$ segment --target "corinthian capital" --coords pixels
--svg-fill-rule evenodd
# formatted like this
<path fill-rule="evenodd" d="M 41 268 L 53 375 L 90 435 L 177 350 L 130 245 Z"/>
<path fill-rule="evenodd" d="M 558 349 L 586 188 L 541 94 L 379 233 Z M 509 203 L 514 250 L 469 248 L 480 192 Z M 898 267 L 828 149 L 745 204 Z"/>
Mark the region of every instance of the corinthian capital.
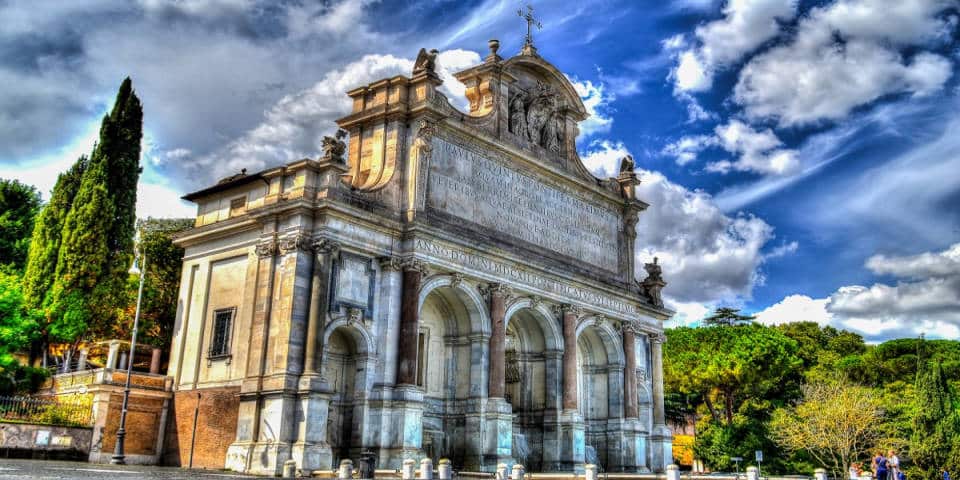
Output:
<path fill-rule="evenodd" d="M 649 337 L 651 343 L 654 344 L 661 344 L 666 343 L 667 339 L 665 335 L 662 333 L 657 333 L 653 334 L 650 334 Z"/>
<path fill-rule="evenodd" d="M 277 250 L 277 243 L 273 238 L 268 240 L 262 241 L 256 245 L 255 250 L 256 255 L 261 258 L 267 257 L 271 257 L 275 255 Z"/>
<path fill-rule="evenodd" d="M 339 251 L 341 247 L 339 243 L 328 238 L 322 237 L 317 237 L 312 241 L 311 247 L 316 254 L 335 254 Z"/>
<path fill-rule="evenodd" d="M 574 317 L 578 317 L 582 314 L 582 310 L 579 306 L 571 304 L 561 304 L 554 307 L 554 310 L 557 315 L 561 317 L 569 313 L 574 315 Z"/>
<path fill-rule="evenodd" d="M 421 260 L 411 257 L 407 257 L 409 258 L 404 258 L 399 261 L 399 269 L 405 272 L 412 271 L 418 272 L 422 275 L 427 275 L 428 271 L 427 264 Z"/>
<path fill-rule="evenodd" d="M 491 282 L 491 283 L 482 284 L 477 288 L 485 298 L 490 299 L 495 294 L 501 295 L 506 299 L 512 295 L 512 290 L 510 286 L 500 283 Z"/>
<path fill-rule="evenodd" d="M 279 249 L 283 254 L 292 253 L 301 250 L 307 251 L 309 244 L 309 238 L 305 235 L 301 233 L 295 233 L 297 234 L 290 235 L 283 238 L 279 241 Z"/>

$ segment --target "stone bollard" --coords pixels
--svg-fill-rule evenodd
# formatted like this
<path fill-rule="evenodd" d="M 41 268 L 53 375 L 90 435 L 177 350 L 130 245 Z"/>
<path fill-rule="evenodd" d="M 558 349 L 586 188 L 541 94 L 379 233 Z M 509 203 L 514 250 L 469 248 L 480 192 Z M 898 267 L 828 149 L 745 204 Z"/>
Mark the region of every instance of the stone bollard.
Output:
<path fill-rule="evenodd" d="M 505 463 L 501 463 L 497 465 L 496 472 L 496 478 L 499 480 L 506 480 L 507 476 L 507 466 Z"/>
<path fill-rule="evenodd" d="M 160 370 L 162 350 L 159 348 L 153 348 L 151 358 L 150 368 L 149 372 L 152 374 L 159 374 Z"/>
<path fill-rule="evenodd" d="M 117 359 L 120 345 L 118 340 L 112 340 L 109 344 L 108 354 L 105 367 L 109 369 L 117 369 Z"/>
<path fill-rule="evenodd" d="M 127 365 L 128 357 L 127 352 L 121 352 L 119 358 L 118 369 L 122 370 L 126 370 L 127 369 Z"/>
<path fill-rule="evenodd" d="M 679 467 L 675 464 L 671 464 L 666 466 L 666 476 L 667 480 L 680 480 L 680 472 Z M 757 480 L 756 478 L 752 480 Z"/>
<path fill-rule="evenodd" d="M 584 480 L 597 480 L 597 466 L 593 464 L 584 464 Z"/>
<path fill-rule="evenodd" d="M 438 462 L 438 480 L 452 480 L 452 465 L 449 459 L 440 459 Z"/>
<path fill-rule="evenodd" d="M 749 466 L 746 470 L 747 480 L 759 480 L 759 469 L 755 466 Z"/>
<path fill-rule="evenodd" d="M 283 478 L 296 478 L 296 471 L 297 467 L 296 465 L 296 461 L 292 459 L 286 460 L 283 464 Z"/>
<path fill-rule="evenodd" d="M 826 470 L 822 468 L 819 468 L 814 470 L 814 479 L 817 480 L 828 480 L 828 476 Z"/>
<path fill-rule="evenodd" d="M 512 468 L 512 480 L 522 480 L 524 475 L 524 469 L 523 465 L 519 464 L 514 464 Z"/>
<path fill-rule="evenodd" d="M 413 480 L 415 477 L 415 468 L 416 462 L 412 459 L 407 459 L 403 461 L 401 475 L 402 480 Z"/>
<path fill-rule="evenodd" d="M 433 469 L 432 460 L 429 458 L 425 458 L 421 460 L 420 467 L 420 474 L 419 479 L 424 480 L 433 480 Z"/>
<path fill-rule="evenodd" d="M 345 459 L 341 461 L 338 473 L 338 480 L 351 480 L 353 475 L 353 462 L 349 459 Z"/>

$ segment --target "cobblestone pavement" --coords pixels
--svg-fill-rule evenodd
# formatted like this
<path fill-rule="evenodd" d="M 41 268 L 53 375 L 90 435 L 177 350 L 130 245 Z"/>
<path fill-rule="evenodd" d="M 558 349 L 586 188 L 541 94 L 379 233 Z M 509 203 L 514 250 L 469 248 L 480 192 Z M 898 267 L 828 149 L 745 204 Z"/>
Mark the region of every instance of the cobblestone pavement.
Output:
<path fill-rule="evenodd" d="M 110 479 L 194 479 L 213 480 L 236 479 L 250 480 L 264 477 L 245 476 L 213 470 L 189 470 L 173 467 L 136 466 L 130 465 L 106 465 L 74 462 L 10 459 L 0 458 L 0 480 L 25 479 L 99 479 L 103 480 Z"/>

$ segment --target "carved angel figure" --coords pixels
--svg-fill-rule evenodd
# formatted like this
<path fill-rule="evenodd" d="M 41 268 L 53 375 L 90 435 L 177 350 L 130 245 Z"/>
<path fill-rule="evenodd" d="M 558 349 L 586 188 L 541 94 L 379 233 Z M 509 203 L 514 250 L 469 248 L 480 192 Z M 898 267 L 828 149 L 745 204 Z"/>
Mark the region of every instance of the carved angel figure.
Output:
<path fill-rule="evenodd" d="M 328 136 L 324 136 L 322 140 L 322 148 L 324 152 L 324 158 L 333 161 L 340 163 L 345 163 L 344 154 L 346 151 L 346 144 L 344 140 L 348 134 L 344 129 L 340 129 L 335 133 L 335 137 Z"/>
<path fill-rule="evenodd" d="M 425 72 L 435 74 L 436 63 L 436 59 L 439 53 L 437 49 L 432 49 L 428 52 L 425 48 L 421 48 L 415 61 L 413 72 L 414 75 Z"/>
<path fill-rule="evenodd" d="M 512 133 L 525 139 L 529 138 L 528 135 L 528 129 L 526 119 L 525 105 L 526 97 L 526 92 L 520 91 L 514 95 L 509 105 L 509 131 Z"/>
<path fill-rule="evenodd" d="M 527 113 L 527 121 L 528 137 L 531 142 L 542 145 L 542 130 L 548 119 L 550 114 L 549 104 L 545 98 L 538 98 L 531 104 Z"/>
<path fill-rule="evenodd" d="M 648 263 L 643 266 L 647 273 L 647 277 L 640 283 L 641 293 L 651 304 L 658 307 L 662 307 L 663 303 L 661 295 L 661 290 L 666 284 L 662 277 L 662 267 L 658 264 L 658 260 L 655 256 L 653 263 Z"/>
<path fill-rule="evenodd" d="M 619 173 L 630 173 L 634 172 L 635 165 L 633 157 L 631 155 L 627 155 L 621 159 L 620 168 Z"/>

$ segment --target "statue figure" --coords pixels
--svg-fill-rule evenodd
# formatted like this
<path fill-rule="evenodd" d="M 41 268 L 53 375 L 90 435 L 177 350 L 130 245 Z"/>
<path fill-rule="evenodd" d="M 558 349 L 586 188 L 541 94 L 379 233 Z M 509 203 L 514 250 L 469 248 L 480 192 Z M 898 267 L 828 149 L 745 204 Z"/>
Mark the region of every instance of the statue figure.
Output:
<path fill-rule="evenodd" d="M 421 48 L 415 61 L 413 72 L 413 76 L 422 73 L 426 73 L 436 75 L 436 59 L 439 53 L 437 49 L 432 49 L 428 52 L 425 48 Z"/>
<path fill-rule="evenodd" d="M 324 159 L 345 165 L 345 160 L 344 155 L 346 151 L 346 144 L 343 139 L 349 134 L 345 130 L 340 129 L 335 133 L 335 137 L 328 136 L 324 136 L 322 140 L 322 148 L 324 152 Z"/>
<path fill-rule="evenodd" d="M 634 172 L 635 165 L 633 157 L 631 155 L 627 155 L 621 159 L 621 161 L 619 173 L 621 174 Z"/>
<path fill-rule="evenodd" d="M 661 295 L 661 290 L 666 284 L 662 277 L 662 270 L 658 262 L 658 258 L 655 257 L 653 263 L 645 263 L 644 268 L 648 274 L 646 278 L 640 283 L 641 293 L 646 299 L 651 304 L 658 307 L 663 307 L 663 303 Z"/>
<path fill-rule="evenodd" d="M 527 121 L 528 137 L 530 141 L 538 145 L 542 145 L 542 131 L 550 113 L 547 100 L 543 98 L 539 98 L 532 102 L 527 113 Z"/>
<path fill-rule="evenodd" d="M 509 131 L 514 134 L 524 139 L 529 138 L 528 133 L 528 128 L 526 120 L 525 104 L 526 98 L 526 92 L 520 91 L 514 95 L 509 105 Z"/>
<path fill-rule="evenodd" d="M 559 153 L 560 149 L 560 136 L 561 128 L 560 124 L 561 120 L 558 113 L 554 112 L 549 118 L 544 126 L 542 137 L 542 146 L 551 151 Z"/>

